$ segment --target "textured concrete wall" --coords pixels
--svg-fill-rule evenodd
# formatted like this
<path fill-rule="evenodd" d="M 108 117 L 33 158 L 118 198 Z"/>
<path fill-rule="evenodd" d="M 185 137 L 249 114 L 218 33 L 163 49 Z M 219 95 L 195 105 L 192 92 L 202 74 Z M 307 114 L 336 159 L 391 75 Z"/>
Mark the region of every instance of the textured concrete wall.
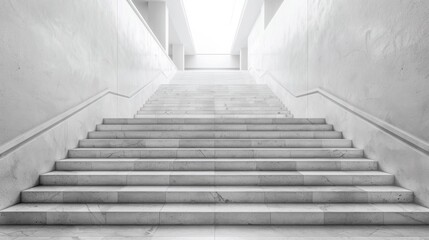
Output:
<path fill-rule="evenodd" d="M 125 0 L 0 0 L 0 146 L 18 136 L 82 103 L 106 89 L 133 98 L 128 98 L 111 94 L 105 96 L 66 120 L 56 125 L 5 155 L 0 156 L 0 210 L 18 201 L 20 191 L 37 184 L 39 174 L 52 170 L 55 161 L 65 157 L 68 149 L 75 147 L 78 140 L 86 137 L 87 132 L 93 129 L 105 117 L 131 117 L 144 102 L 156 89 L 161 82 L 165 82 L 170 74 L 174 74 L 175 69 L 174 65 L 133 10 L 132 6 Z"/>
<path fill-rule="evenodd" d="M 364 148 L 367 156 L 379 160 L 383 170 L 396 174 L 398 183 L 415 191 L 417 201 L 429 206 L 429 158 L 427 154 L 412 147 L 384 132 L 319 95 L 296 98 L 292 96 L 316 88 L 321 88 L 352 105 L 422 141 L 429 142 L 429 2 L 418 0 L 310 0 L 306 1 L 294 0 L 285 0 L 275 16 L 264 31 L 261 18 L 256 24 L 249 39 L 249 67 L 261 77 L 261 81 L 269 83 L 296 116 L 314 116 L 325 117 L 348 137 L 353 139 L 356 146 Z M 290 91 L 285 91 L 282 86 Z"/>

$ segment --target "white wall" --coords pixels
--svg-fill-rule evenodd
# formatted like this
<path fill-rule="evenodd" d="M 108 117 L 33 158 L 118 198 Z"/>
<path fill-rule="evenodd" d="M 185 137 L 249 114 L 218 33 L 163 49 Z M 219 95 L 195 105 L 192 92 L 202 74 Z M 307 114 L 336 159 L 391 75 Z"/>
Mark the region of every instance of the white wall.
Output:
<path fill-rule="evenodd" d="M 167 4 L 165 1 L 149 1 L 148 4 L 148 17 L 147 17 L 150 27 L 165 50 L 168 52 L 169 44 L 169 20 Z"/>
<path fill-rule="evenodd" d="M 246 47 L 244 47 L 240 49 L 240 70 L 248 70 L 248 48 Z"/>
<path fill-rule="evenodd" d="M 173 44 L 172 46 L 171 44 L 172 52 L 172 59 L 175 64 L 177 68 L 177 70 L 183 71 L 184 70 L 185 58 L 185 50 L 183 44 Z"/>
<path fill-rule="evenodd" d="M 268 83 L 297 117 L 325 117 L 349 138 L 354 140 L 355 145 L 364 149 L 368 157 L 379 160 L 381 169 L 395 174 L 397 183 L 415 191 L 417 201 L 429 207 L 429 159 L 428 155 L 429 125 L 429 2 L 413 0 L 311 0 L 307 1 L 295 0 L 285 0 L 264 32 L 262 18 L 258 19 L 249 39 L 249 67 L 261 81 Z M 339 99 L 334 101 L 312 91 L 319 88 Z M 342 100 L 350 106 L 350 111 L 339 105 Z M 355 114 L 362 111 L 365 116 Z"/>
<path fill-rule="evenodd" d="M 141 15 L 145 20 L 148 24 L 149 20 L 148 18 L 149 16 L 149 5 L 147 1 L 143 0 L 133 0 L 133 2 L 136 7 Z"/>
<path fill-rule="evenodd" d="M 185 70 L 200 70 L 215 69 L 236 70 L 240 70 L 240 60 L 239 55 L 205 55 L 199 54 L 201 55 L 185 55 Z"/>
<path fill-rule="evenodd" d="M 79 139 L 85 138 L 88 131 L 93 130 L 96 124 L 101 122 L 103 117 L 131 117 L 157 87 L 161 82 L 165 82 L 170 74 L 174 74 L 176 68 L 141 20 L 127 0 L 15 0 L 0 2 L 0 105 L 0 177 L 0 209 L 10 205 L 18 200 L 20 191 L 37 184 L 39 174 L 49 171 L 54 167 L 54 161 L 65 157 L 68 149 L 75 147 Z"/>

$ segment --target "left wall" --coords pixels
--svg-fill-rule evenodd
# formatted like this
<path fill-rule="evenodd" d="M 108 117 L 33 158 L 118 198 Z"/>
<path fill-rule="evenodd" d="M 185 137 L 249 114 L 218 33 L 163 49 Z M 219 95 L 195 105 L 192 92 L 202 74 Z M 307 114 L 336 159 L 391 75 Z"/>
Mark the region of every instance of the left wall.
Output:
<path fill-rule="evenodd" d="M 0 210 L 19 201 L 19 192 L 37 184 L 39 175 L 53 169 L 55 160 L 66 157 L 67 150 L 76 146 L 78 140 L 84 138 L 87 132 L 91 130 L 106 117 L 131 117 L 160 84 L 166 82 L 177 70 L 131 2 L 127 0 L 1 0 L 0 5 L 0 181 Z"/>

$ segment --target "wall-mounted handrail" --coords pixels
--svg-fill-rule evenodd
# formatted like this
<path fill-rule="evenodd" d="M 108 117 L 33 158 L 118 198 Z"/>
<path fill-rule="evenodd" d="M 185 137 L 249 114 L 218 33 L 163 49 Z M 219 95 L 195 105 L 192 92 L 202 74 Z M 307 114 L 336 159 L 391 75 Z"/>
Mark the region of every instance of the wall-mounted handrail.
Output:
<path fill-rule="evenodd" d="M 250 71 L 254 71 L 258 78 L 261 78 L 265 76 L 268 76 L 274 80 L 278 84 L 295 98 L 299 98 L 316 94 L 320 95 L 344 109 L 348 111 L 380 129 L 386 133 L 427 155 L 429 155 L 429 143 L 381 119 L 376 117 L 361 109 L 356 107 L 344 100 L 332 94 L 321 88 L 316 88 L 300 93 L 294 93 L 285 87 L 273 74 L 268 71 L 259 71 L 253 68 L 250 68 Z M 263 72 L 260 74 L 257 72 Z"/>
<path fill-rule="evenodd" d="M 83 102 L 72 108 L 66 111 L 22 134 L 16 137 L 11 140 L 0 146 L 0 158 L 5 156 L 12 152 L 16 149 L 57 125 L 62 122 L 71 117 L 82 110 L 96 102 L 105 96 L 111 94 L 119 97 L 126 98 L 133 98 L 141 91 L 150 84 L 158 78 L 155 78 L 137 90 L 129 95 L 126 95 L 106 89 Z M 161 50 L 165 55 L 175 69 L 176 69 L 175 65 L 170 58 L 168 54 L 159 41 L 147 23 L 141 15 L 138 10 L 135 6 L 132 0 L 127 0 L 127 1 L 131 8 L 141 21 L 145 27 L 151 35 L 153 39 L 159 46 Z M 171 77 L 163 71 L 160 72 L 169 79 Z"/>
<path fill-rule="evenodd" d="M 26 143 L 32 140 L 43 133 L 51 129 L 66 120 L 73 116 L 84 109 L 95 103 L 99 100 L 108 95 L 114 95 L 122 98 L 131 99 L 156 80 L 158 79 L 156 76 L 155 78 L 134 92 L 129 95 L 126 95 L 106 89 L 97 94 L 74 107 L 62 113 L 43 123 L 24 133 L 20 135 L 0 146 L 0 158 L 6 156 Z M 171 77 L 162 72 L 165 75 L 169 78 Z"/>

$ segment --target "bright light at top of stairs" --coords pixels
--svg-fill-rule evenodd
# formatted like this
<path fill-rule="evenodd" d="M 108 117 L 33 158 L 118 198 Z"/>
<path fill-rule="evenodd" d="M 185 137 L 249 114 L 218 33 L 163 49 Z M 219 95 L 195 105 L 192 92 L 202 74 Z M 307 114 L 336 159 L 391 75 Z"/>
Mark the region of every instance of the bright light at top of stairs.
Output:
<path fill-rule="evenodd" d="M 194 42 L 197 54 L 230 54 L 231 48 L 244 6 L 246 0 L 184 0 L 184 5 Z"/>

